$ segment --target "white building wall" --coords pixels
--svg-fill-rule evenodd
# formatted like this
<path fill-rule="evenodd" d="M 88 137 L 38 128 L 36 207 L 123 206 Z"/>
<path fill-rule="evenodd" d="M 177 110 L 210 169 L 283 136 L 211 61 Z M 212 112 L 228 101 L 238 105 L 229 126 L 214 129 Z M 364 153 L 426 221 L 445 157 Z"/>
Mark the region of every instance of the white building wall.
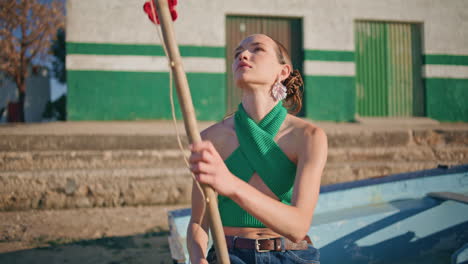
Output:
<path fill-rule="evenodd" d="M 450 104 L 454 99 L 447 95 L 460 93 L 465 95 L 468 76 L 468 0 L 255 0 L 180 0 L 176 8 L 180 16 L 174 24 L 175 32 L 178 44 L 189 50 L 203 50 L 207 55 L 200 55 L 195 52 L 187 52 L 182 58 L 187 74 L 202 73 L 212 76 L 221 75 L 228 70 L 222 50 L 226 45 L 226 16 L 233 15 L 301 18 L 303 22 L 303 47 L 306 53 L 303 70 L 306 81 L 306 90 L 312 90 L 309 95 L 313 94 L 318 86 L 331 90 L 336 90 L 350 98 L 340 112 L 333 107 L 338 102 L 328 95 L 328 108 L 315 109 L 314 98 L 306 98 L 307 117 L 315 118 L 315 113 L 327 113 L 317 117 L 326 120 L 350 120 L 355 110 L 355 84 L 353 78 L 356 74 L 355 56 L 354 25 L 356 20 L 368 20 L 422 24 L 423 77 L 425 83 L 427 116 L 436 116 L 442 120 L 462 120 L 458 117 L 445 117 L 439 113 L 445 104 Z M 67 0 L 67 42 L 73 51 L 67 54 L 67 70 L 79 76 L 86 71 L 92 71 L 91 78 L 107 71 L 124 74 L 129 82 L 134 74 L 145 72 L 168 72 L 167 60 L 159 47 L 161 43 L 155 27 L 149 20 L 143 10 L 144 0 Z M 466 107 L 463 105 L 453 109 L 465 120 Z M 72 87 L 78 92 L 78 77 Z M 77 106 L 70 111 L 79 113 Z M 81 120 L 86 112 L 76 117 Z M 212 87 L 223 85 L 219 82 Z M 224 98 L 219 98 L 219 102 L 223 102 Z"/>
<path fill-rule="evenodd" d="M 424 23 L 424 53 L 449 54 L 468 54 L 468 0 L 343 0 L 339 1 L 335 0 L 320 1 L 316 0 L 264 0 L 260 1 L 242 0 L 233 1 L 227 0 L 181 0 L 176 8 L 180 16 L 175 25 L 176 37 L 180 45 L 225 46 L 225 17 L 230 14 L 247 15 L 302 17 L 304 25 L 304 48 L 326 50 L 354 50 L 353 21 L 359 19 L 413 22 Z M 67 42 L 146 44 L 160 43 L 154 28 L 144 13 L 142 7 L 144 2 L 139 0 L 67 0 Z"/>

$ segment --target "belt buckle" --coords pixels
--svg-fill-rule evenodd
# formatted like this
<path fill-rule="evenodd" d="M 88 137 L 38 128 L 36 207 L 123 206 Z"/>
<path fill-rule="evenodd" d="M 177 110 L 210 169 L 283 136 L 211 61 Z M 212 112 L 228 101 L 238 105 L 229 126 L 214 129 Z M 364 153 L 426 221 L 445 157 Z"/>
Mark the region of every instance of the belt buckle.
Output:
<path fill-rule="evenodd" d="M 270 240 L 267 238 L 265 239 L 255 239 L 255 247 L 256 251 L 261 253 L 264 252 L 268 252 L 271 250 L 265 249 L 267 250 L 262 250 L 260 249 L 260 245 L 259 240 Z"/>

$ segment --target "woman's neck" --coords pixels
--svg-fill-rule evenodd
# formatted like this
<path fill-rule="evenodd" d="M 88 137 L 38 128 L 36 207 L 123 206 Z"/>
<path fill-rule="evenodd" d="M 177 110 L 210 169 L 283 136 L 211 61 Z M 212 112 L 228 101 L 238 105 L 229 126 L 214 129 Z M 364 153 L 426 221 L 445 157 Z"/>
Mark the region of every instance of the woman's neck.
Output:
<path fill-rule="evenodd" d="M 267 91 L 265 94 L 265 90 L 248 90 L 243 90 L 242 103 L 243 107 L 248 115 L 257 123 L 261 120 L 277 105 L 278 101 L 275 101 L 271 95 Z"/>

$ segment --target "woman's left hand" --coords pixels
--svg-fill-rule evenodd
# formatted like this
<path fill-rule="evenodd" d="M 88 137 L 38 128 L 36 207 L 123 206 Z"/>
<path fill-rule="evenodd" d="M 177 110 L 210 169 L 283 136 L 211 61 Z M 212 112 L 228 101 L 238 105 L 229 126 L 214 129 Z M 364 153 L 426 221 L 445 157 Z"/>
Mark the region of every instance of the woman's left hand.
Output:
<path fill-rule="evenodd" d="M 197 181 L 201 183 L 210 185 L 213 188 L 221 195 L 231 197 L 234 193 L 236 189 L 238 178 L 231 173 L 226 166 L 223 160 L 213 145 L 210 141 L 204 141 L 195 143 L 190 146 L 191 155 L 189 159 L 190 165 L 190 169 L 194 174 Z"/>

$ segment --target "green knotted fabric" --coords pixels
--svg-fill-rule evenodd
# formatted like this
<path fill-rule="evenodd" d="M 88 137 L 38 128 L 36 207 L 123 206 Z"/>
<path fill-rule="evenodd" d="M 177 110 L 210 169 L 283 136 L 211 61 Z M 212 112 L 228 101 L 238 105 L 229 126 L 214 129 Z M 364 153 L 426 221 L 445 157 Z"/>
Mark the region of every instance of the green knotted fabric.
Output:
<path fill-rule="evenodd" d="M 234 118 L 236 134 L 239 142 L 239 147 L 225 160 L 225 164 L 232 173 L 247 183 L 256 171 L 264 182 L 283 204 L 290 204 L 292 195 L 293 187 L 296 171 L 296 166 L 286 155 L 280 148 L 274 140 L 277 133 L 287 114 L 287 110 L 282 105 L 281 101 L 257 124 L 254 120 L 250 118 L 241 104 L 239 104 L 238 110 L 235 114 Z M 232 200 L 226 197 L 218 195 L 218 201 L 219 209 L 223 226 L 244 227 L 265 227 L 265 225 L 244 210 Z"/>

